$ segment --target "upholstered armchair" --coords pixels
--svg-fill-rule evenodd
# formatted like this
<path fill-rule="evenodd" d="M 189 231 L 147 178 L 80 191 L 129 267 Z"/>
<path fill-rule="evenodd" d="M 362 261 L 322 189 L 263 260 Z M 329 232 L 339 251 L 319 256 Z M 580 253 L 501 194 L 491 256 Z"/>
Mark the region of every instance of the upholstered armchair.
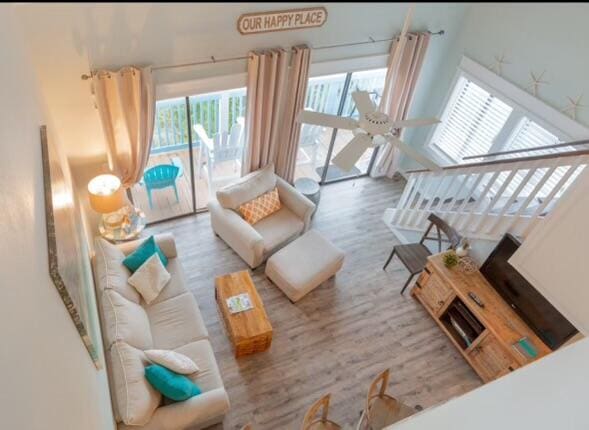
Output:
<path fill-rule="evenodd" d="M 309 229 L 315 205 L 292 186 L 274 173 L 274 165 L 269 165 L 264 168 L 245 176 L 238 181 L 217 191 L 216 198 L 209 201 L 208 207 L 210 214 L 213 231 L 231 247 L 251 268 L 255 268 L 265 261 L 272 254 L 305 232 Z M 280 210 L 252 225 L 246 222 L 241 216 L 238 211 L 239 206 L 277 187 L 282 206 Z"/>

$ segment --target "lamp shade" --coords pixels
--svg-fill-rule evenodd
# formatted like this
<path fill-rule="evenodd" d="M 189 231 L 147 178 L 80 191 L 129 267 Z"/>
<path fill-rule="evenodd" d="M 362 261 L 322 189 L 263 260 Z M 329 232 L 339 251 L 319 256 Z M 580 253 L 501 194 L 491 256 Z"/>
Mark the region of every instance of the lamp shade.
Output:
<path fill-rule="evenodd" d="M 113 175 L 109 174 L 103 174 L 92 179 L 88 184 L 89 198 L 91 207 L 97 212 L 104 214 L 114 212 L 123 207 L 125 204 L 124 194 L 120 179 Z"/>

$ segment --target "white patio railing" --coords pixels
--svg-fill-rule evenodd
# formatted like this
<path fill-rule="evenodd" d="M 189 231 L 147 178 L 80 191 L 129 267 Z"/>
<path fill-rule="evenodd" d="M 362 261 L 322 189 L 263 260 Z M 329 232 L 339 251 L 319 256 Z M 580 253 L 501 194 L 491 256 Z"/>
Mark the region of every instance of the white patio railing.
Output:
<path fill-rule="evenodd" d="M 188 128 L 200 123 L 210 137 L 218 133 L 230 130 L 231 126 L 236 122 L 238 117 L 245 115 L 246 102 L 245 89 L 236 90 L 199 96 L 189 96 L 191 119 L 190 124 L 187 123 L 186 108 L 186 98 L 181 98 L 158 101 L 156 105 L 156 116 L 152 146 L 152 152 L 157 153 L 180 150 L 188 148 Z M 198 136 L 193 135 L 193 143 L 199 144 Z"/>
<path fill-rule="evenodd" d="M 246 113 L 246 88 L 189 97 L 191 120 L 187 125 L 186 110 L 186 98 L 180 98 L 158 101 L 156 105 L 156 116 L 152 146 L 152 152 L 157 153 L 188 148 L 188 126 L 192 127 L 196 124 L 201 124 L 209 137 L 213 137 L 218 133 L 228 132 L 239 117 L 244 117 Z M 317 78 L 310 78 L 306 98 L 306 107 L 321 112 L 336 113 L 339 105 L 344 88 L 345 80 L 341 74 Z M 357 89 L 361 89 L 376 92 L 377 96 L 381 93 L 384 80 L 384 70 L 357 72 L 353 74 L 343 110 L 343 115 L 355 115 L 351 92 Z M 198 136 L 193 135 L 194 143 L 199 144 Z"/>

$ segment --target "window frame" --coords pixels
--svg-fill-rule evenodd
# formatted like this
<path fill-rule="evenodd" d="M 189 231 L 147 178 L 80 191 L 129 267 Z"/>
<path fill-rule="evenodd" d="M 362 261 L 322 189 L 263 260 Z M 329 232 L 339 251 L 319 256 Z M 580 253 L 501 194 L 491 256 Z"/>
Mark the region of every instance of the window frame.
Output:
<path fill-rule="evenodd" d="M 563 141 L 568 141 L 587 138 L 589 134 L 589 129 L 551 106 L 466 56 L 463 56 L 441 107 L 439 116 L 441 123 L 431 129 L 427 137 L 426 148 L 450 163 L 462 164 L 464 160 L 456 160 L 435 144 L 435 139 L 439 134 L 450 112 L 449 107 L 453 105 L 460 92 L 459 83 L 461 77 L 467 79 L 510 106 L 513 110 L 495 139 L 488 152 L 497 152 L 505 149 L 517 131 L 520 123 L 526 117 L 530 119 Z"/>

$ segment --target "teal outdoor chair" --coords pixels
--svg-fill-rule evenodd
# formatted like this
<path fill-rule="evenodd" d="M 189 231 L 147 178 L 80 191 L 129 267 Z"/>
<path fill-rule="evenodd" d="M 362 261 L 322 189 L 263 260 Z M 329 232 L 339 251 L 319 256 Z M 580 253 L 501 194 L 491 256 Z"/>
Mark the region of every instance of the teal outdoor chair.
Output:
<path fill-rule="evenodd" d="M 146 170 L 143 178 L 147 193 L 150 208 L 153 209 L 152 194 L 152 190 L 157 189 L 161 189 L 169 187 L 173 187 L 177 202 L 179 202 L 178 191 L 177 192 L 176 180 L 180 170 L 178 166 L 165 164 L 157 165 Z"/>

